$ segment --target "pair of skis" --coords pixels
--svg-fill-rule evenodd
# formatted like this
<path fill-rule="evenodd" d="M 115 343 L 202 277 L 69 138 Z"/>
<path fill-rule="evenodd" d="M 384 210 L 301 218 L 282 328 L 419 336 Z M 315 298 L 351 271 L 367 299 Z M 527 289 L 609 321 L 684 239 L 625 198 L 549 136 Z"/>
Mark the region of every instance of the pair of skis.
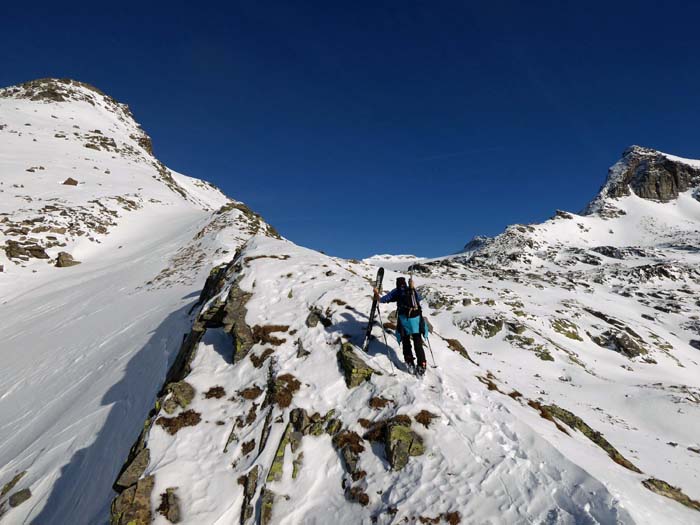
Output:
<path fill-rule="evenodd" d="M 368 349 L 375 318 L 375 314 L 379 312 L 378 305 L 378 299 L 376 294 L 373 299 L 368 322 L 362 346 L 362 349 L 366 354 Z M 384 274 L 384 267 L 379 267 L 374 284 L 374 289 L 381 291 Z M 386 335 L 385 337 L 385 344 L 386 342 Z"/>
<path fill-rule="evenodd" d="M 381 314 L 379 310 L 377 296 L 374 296 L 373 299 L 368 322 L 362 346 L 363 353 L 367 354 L 371 337 L 371 333 L 375 320 L 375 315 L 379 317 L 379 321 L 382 326 L 382 332 L 384 337 L 384 341 L 387 348 L 389 347 L 386 337 L 386 333 L 381 318 Z M 384 267 L 379 267 L 374 284 L 374 288 L 381 292 L 384 273 Z M 391 358 L 387 355 L 391 368 L 390 376 L 395 376 L 394 366 Z"/>

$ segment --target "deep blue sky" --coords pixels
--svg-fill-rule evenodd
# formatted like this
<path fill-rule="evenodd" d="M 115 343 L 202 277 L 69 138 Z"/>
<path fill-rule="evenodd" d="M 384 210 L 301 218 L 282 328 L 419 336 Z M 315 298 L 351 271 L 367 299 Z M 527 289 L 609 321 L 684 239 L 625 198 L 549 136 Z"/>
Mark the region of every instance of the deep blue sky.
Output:
<path fill-rule="evenodd" d="M 328 2 L 252 2 L 195 3 L 188 9 L 169 4 L 119 2 L 3 4 L 0 20 L 0 86 L 46 76 L 70 77 L 94 84 L 131 107 L 137 119 L 153 137 L 156 155 L 173 169 L 217 183 L 228 195 L 248 203 L 292 241 L 336 255 L 361 258 L 375 253 L 410 253 L 432 256 L 458 251 L 474 234 L 497 235 L 508 223 L 546 220 L 556 208 L 579 211 L 602 185 L 608 167 L 633 142 L 689 157 L 700 157 L 697 126 L 700 121 L 700 6 L 692 2 Z"/>

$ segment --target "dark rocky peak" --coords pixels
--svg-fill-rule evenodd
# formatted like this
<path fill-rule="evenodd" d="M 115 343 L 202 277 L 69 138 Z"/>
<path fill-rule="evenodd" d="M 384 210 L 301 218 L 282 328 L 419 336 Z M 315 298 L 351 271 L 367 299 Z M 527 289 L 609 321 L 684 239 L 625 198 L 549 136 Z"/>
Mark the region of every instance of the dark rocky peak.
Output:
<path fill-rule="evenodd" d="M 621 160 L 610 168 L 606 182 L 595 199 L 589 204 L 584 213 L 588 214 L 605 210 L 609 200 L 629 196 L 632 192 L 641 198 L 663 202 L 668 202 L 676 199 L 679 194 L 700 185 L 700 162 L 686 161 L 682 159 L 666 155 L 660 152 L 649 148 L 633 145 L 625 150 Z M 698 192 L 694 195 L 698 199 Z"/>
<path fill-rule="evenodd" d="M 6 98 L 27 99 L 34 101 L 55 102 L 66 102 L 72 100 L 84 100 L 94 104 L 93 96 L 92 95 L 110 99 L 107 95 L 97 88 L 89 84 L 70 79 L 43 78 L 22 83 L 18 85 L 0 89 L 0 97 Z"/>

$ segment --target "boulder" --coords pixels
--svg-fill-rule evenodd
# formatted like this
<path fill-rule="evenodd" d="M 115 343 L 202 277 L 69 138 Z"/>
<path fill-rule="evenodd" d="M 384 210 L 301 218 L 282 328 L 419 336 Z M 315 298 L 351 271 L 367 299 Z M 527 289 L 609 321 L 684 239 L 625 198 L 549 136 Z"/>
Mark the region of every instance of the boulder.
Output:
<path fill-rule="evenodd" d="M 23 260 L 29 260 L 29 258 L 48 259 L 50 258 L 43 247 L 33 242 L 26 242 L 22 243 L 14 240 L 7 240 L 4 249 L 8 258 L 12 259 L 15 258 Z"/>
<path fill-rule="evenodd" d="M 69 267 L 81 264 L 80 262 L 73 259 L 72 255 L 66 252 L 59 252 L 56 262 L 55 266 L 61 268 L 65 267 Z"/>
<path fill-rule="evenodd" d="M 190 384 L 185 381 L 180 381 L 171 383 L 167 386 L 167 390 L 172 396 L 164 402 L 163 408 L 166 413 L 170 414 L 174 413 L 178 406 L 182 408 L 186 408 L 194 398 L 195 394 L 195 389 Z"/>
<path fill-rule="evenodd" d="M 606 452 L 611 459 L 618 464 L 636 473 L 642 473 L 637 467 L 623 456 L 605 439 L 601 433 L 593 429 L 584 421 L 573 413 L 554 404 L 548 405 L 541 405 L 535 401 L 531 401 L 527 404 L 540 411 L 540 415 L 544 418 L 556 423 L 555 419 L 564 423 L 569 427 L 580 432 L 595 444 Z"/>
<path fill-rule="evenodd" d="M 18 506 L 29 499 L 32 495 L 30 489 L 26 488 L 15 493 L 10 496 L 9 501 L 9 505 L 13 508 Z"/>
<path fill-rule="evenodd" d="M 343 460 L 343 465 L 346 471 L 352 474 L 358 472 L 359 456 L 365 449 L 362 438 L 355 432 L 347 430 L 343 430 L 335 435 L 332 440 L 332 444 Z"/>
<path fill-rule="evenodd" d="M 372 374 L 379 373 L 369 366 L 358 356 L 350 343 L 342 343 L 341 348 L 338 353 L 338 359 L 340 366 L 343 371 L 347 387 L 352 388 L 358 386 L 365 381 L 370 380 Z"/>
<path fill-rule="evenodd" d="M 637 357 L 637 356 L 649 353 L 643 345 L 642 341 L 626 332 L 620 331 L 609 330 L 604 332 L 599 336 L 593 336 L 592 339 L 595 343 L 602 347 L 611 349 L 624 355 L 629 358 Z"/>
<path fill-rule="evenodd" d="M 312 328 L 316 327 L 319 323 L 321 319 L 319 314 L 316 310 L 312 310 L 308 315 L 306 320 L 305 323 L 307 327 Z"/>
<path fill-rule="evenodd" d="M 150 452 L 148 448 L 145 448 L 140 451 L 129 465 L 122 473 L 115 483 L 115 489 L 125 489 L 135 484 L 145 471 L 150 461 Z"/>
<path fill-rule="evenodd" d="M 170 522 L 174 524 L 179 523 L 181 520 L 180 504 L 179 499 L 175 491 L 176 491 L 177 487 L 170 487 L 172 488 L 167 488 L 165 493 L 161 494 L 161 501 L 157 511 Z"/>
<path fill-rule="evenodd" d="M 385 443 L 385 452 L 388 460 L 393 470 L 400 470 L 405 467 L 408 462 L 410 456 L 417 456 L 421 455 L 426 451 L 421 437 L 413 431 L 410 426 L 410 420 L 407 422 L 400 418 L 395 418 L 387 423 Z"/>
<path fill-rule="evenodd" d="M 583 341 L 583 339 L 578 332 L 578 328 L 576 324 L 566 319 L 560 318 L 556 318 L 551 321 L 552 328 L 557 332 L 567 337 L 567 338 L 579 341 Z"/>
<path fill-rule="evenodd" d="M 296 348 L 297 348 L 296 357 L 300 359 L 307 357 L 311 352 L 305 349 L 303 345 L 302 341 L 299 337 L 295 342 Z"/>
<path fill-rule="evenodd" d="M 320 323 L 326 328 L 332 326 L 332 321 L 327 317 L 323 313 L 318 307 L 313 307 L 309 313 L 305 322 L 307 327 L 311 328 L 315 327 Z"/>
<path fill-rule="evenodd" d="M 78 181 L 70 177 L 69 177 L 62 183 L 63 185 L 76 186 L 78 185 Z"/>
<path fill-rule="evenodd" d="M 110 525 L 150 525 L 152 519 L 151 500 L 151 495 L 154 484 L 154 476 L 148 476 L 136 482 L 138 483 L 130 487 L 120 494 L 112 503 Z"/>

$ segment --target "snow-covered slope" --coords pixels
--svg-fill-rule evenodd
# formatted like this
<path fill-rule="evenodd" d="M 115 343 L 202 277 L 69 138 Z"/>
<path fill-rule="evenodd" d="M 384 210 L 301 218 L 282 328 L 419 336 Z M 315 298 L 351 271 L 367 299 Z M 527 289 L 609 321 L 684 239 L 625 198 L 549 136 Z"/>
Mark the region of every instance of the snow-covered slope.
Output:
<path fill-rule="evenodd" d="M 213 272 L 206 302 L 115 485 L 120 492 L 112 507 L 113 523 L 349 523 L 677 523 L 700 523 L 700 422 L 700 320 L 698 316 L 700 207 L 690 187 L 663 204 L 630 193 L 600 198 L 601 208 L 583 216 L 561 212 L 544 224 L 514 227 L 464 254 L 438 260 L 414 262 L 410 268 L 425 299 L 435 365 L 421 382 L 406 372 L 393 334 L 395 319 L 382 310 L 388 339 L 377 336 L 366 357 L 359 350 L 370 304 L 370 284 L 378 264 L 402 270 L 411 257 L 380 255 L 362 262 L 331 258 L 282 240 L 254 237 L 230 263 Z M 384 282 L 391 283 L 398 274 L 389 270 Z"/>
<path fill-rule="evenodd" d="M 150 139 L 135 122 L 127 108 L 89 86 L 72 81 L 41 80 L 0 91 L 0 247 L 0 268 L 0 341 L 0 487 L 7 486 L 0 499 L 0 521 L 10 523 L 100 523 L 106 519 L 112 483 L 177 350 L 182 337 L 191 327 L 189 312 L 212 266 L 231 257 L 237 246 L 257 231 L 268 231 L 268 226 L 245 206 L 229 199 L 210 184 L 170 171 L 152 155 Z M 32 498 L 12 509 L 10 497 L 29 488 Z M 63 184 L 71 177 L 78 185 Z"/>
<path fill-rule="evenodd" d="M 123 106 L 89 86 L 71 81 L 43 80 L 0 91 L 0 241 L 4 243 L 0 337 L 0 523 L 96 524 L 111 520 L 114 525 L 161 523 L 473 523 L 622 524 L 700 523 L 700 369 L 700 209 L 696 162 L 638 147 L 627 150 L 584 215 L 561 212 L 542 224 L 514 225 L 501 235 L 467 244 L 464 253 L 437 259 L 384 255 L 357 262 L 329 257 L 280 238 L 259 216 L 206 183 L 171 172 L 153 156 L 150 141 Z M 381 311 L 386 340 L 377 326 L 368 356 L 358 350 L 366 324 L 376 266 L 387 267 L 386 287 L 401 273 L 412 272 L 424 299 L 424 312 L 432 328 L 429 374 L 421 381 L 406 373 L 393 332 L 396 320 L 386 306 Z"/>

